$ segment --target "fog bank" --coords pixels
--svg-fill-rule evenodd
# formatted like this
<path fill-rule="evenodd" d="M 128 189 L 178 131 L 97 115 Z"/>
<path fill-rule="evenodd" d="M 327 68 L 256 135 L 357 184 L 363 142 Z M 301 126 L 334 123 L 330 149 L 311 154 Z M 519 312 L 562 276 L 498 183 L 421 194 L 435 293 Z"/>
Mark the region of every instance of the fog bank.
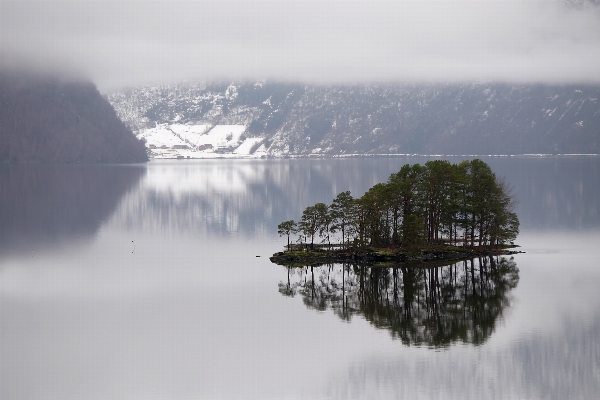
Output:
<path fill-rule="evenodd" d="M 85 72 L 102 90 L 145 83 L 199 79 L 252 79 L 263 78 L 316 83 L 350 83 L 371 81 L 434 82 L 494 81 L 558 83 L 600 83 L 600 10 L 593 1 L 446 1 L 362 1 L 354 2 L 242 1 L 156 2 L 138 1 L 108 2 L 2 1 L 0 16 L 0 47 L 4 53 L 26 55 L 28 63 Z"/>

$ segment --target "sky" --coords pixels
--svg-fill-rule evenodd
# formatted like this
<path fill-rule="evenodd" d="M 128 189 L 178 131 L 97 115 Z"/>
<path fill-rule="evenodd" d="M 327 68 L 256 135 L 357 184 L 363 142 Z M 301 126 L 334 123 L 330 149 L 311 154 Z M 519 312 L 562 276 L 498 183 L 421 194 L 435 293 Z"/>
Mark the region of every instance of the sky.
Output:
<path fill-rule="evenodd" d="M 185 1 L 14 1 L 0 0 L 0 68 L 19 67 L 59 71 L 66 76 L 84 76 L 94 81 L 101 91 L 107 92 L 129 86 L 196 80 L 215 80 L 270 79 L 321 84 L 375 82 L 469 82 L 492 81 L 523 83 L 600 83 L 600 0 L 486 1 L 425 0 L 413 1 Z"/>

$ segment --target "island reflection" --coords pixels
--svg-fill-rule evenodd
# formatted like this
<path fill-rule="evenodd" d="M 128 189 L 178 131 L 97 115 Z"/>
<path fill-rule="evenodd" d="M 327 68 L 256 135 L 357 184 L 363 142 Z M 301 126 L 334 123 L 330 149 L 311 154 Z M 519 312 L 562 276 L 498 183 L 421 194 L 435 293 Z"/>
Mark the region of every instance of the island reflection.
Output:
<path fill-rule="evenodd" d="M 397 266 L 386 267 L 351 264 L 338 264 L 298 267 L 287 267 L 287 282 L 279 283 L 279 293 L 292 297 L 299 294 L 308 308 L 324 311 L 329 308 L 344 321 L 350 321 L 354 315 L 362 316 L 377 328 L 388 330 L 393 338 L 399 339 L 407 346 L 447 347 L 455 343 L 478 345 L 484 344 L 494 331 L 496 322 L 510 305 L 510 292 L 518 285 L 519 271 L 513 257 L 490 256 L 433 267 Z"/>

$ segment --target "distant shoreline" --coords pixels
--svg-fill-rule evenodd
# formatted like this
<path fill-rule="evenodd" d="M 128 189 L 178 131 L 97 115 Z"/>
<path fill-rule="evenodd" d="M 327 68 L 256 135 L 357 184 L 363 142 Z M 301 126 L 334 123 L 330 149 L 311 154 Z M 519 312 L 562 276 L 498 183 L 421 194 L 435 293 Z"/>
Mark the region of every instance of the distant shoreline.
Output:
<path fill-rule="evenodd" d="M 332 155 L 322 154 L 300 155 L 273 155 L 263 156 L 228 154 L 216 154 L 208 153 L 198 157 L 148 157 L 148 161 L 128 162 L 80 162 L 76 161 L 68 162 L 36 161 L 20 161 L 16 162 L 0 161 L 0 165 L 23 164 L 75 164 L 79 165 L 84 164 L 104 165 L 113 164 L 144 164 L 150 161 L 183 161 L 206 160 L 274 160 L 297 159 L 337 159 L 360 158 L 373 158 L 430 157 L 442 158 L 467 157 L 514 158 L 543 158 L 584 157 L 599 157 L 600 154 L 529 154 L 507 155 L 459 155 L 437 154 L 348 154 Z"/>
<path fill-rule="evenodd" d="M 485 155 L 475 154 L 384 154 L 317 154 L 269 155 L 245 155 L 222 153 L 205 153 L 199 156 L 167 157 L 160 157 L 150 156 L 149 160 L 194 160 L 217 159 L 261 159 L 265 160 L 280 159 L 303 159 L 310 158 L 327 159 L 360 158 L 389 158 L 412 157 L 453 157 L 488 157 L 509 158 L 513 157 L 518 158 L 529 158 L 533 157 L 538 158 L 569 157 L 598 157 L 600 154 L 521 154 L 509 155 L 505 154 L 499 155 L 489 154 Z"/>

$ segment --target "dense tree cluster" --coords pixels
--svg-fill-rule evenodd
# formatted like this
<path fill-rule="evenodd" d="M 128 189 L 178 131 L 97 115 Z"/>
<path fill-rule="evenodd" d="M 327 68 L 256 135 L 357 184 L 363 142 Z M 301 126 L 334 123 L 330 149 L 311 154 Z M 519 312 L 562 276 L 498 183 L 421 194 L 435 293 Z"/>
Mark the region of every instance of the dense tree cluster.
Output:
<path fill-rule="evenodd" d="M 360 247 L 369 246 L 378 248 L 391 247 L 412 250 L 420 248 L 427 244 L 443 242 L 473 246 L 495 246 L 505 244 L 514 240 L 519 232 L 519 221 L 513 210 L 514 202 L 510 188 L 503 180 L 498 179 L 486 163 L 478 159 L 455 164 L 442 160 L 429 161 L 423 165 L 404 165 L 399 172 L 392 174 L 387 182 L 374 185 L 360 198 L 354 199 L 349 192 L 340 193 L 330 205 L 318 203 L 305 209 L 299 222 L 289 220 L 278 225 L 278 234 L 287 236 L 289 250 L 291 234 L 299 233 L 299 242 L 309 244 L 312 249 L 316 239 L 331 245 L 332 235 L 338 237 L 343 247 L 351 246 Z"/>
<path fill-rule="evenodd" d="M 100 94 L 94 85 L 88 82 L 68 82 L 52 77 L 40 76 L 25 72 L 0 71 L 0 162 L 47 162 L 51 163 L 88 162 L 135 162 L 148 161 L 144 143 L 137 140 L 131 131 L 120 121 L 111 105 Z"/>

